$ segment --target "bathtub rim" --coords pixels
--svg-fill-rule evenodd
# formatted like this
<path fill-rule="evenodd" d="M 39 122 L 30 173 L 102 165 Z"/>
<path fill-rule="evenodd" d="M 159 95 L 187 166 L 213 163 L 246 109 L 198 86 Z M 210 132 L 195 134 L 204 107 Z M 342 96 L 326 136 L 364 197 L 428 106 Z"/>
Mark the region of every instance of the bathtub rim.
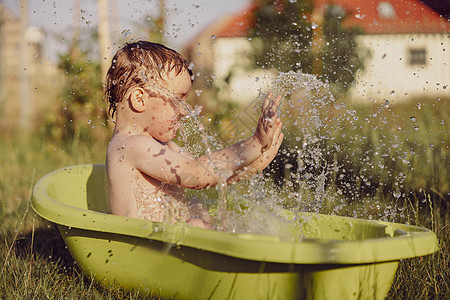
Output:
<path fill-rule="evenodd" d="M 93 231 L 98 231 L 156 240 L 167 243 L 180 245 L 248 260 L 295 264 L 356 264 L 386 262 L 427 255 L 436 252 L 439 248 L 435 233 L 426 228 L 410 225 L 372 220 L 358 219 L 347 217 L 323 215 L 311 213 L 303 213 L 303 215 L 316 216 L 323 218 L 335 218 L 356 224 L 360 222 L 385 226 L 388 237 L 382 238 L 359 240 L 327 240 L 309 239 L 293 242 L 285 242 L 274 236 L 266 236 L 221 232 L 191 227 L 183 223 L 167 224 L 118 216 L 79 208 L 62 203 L 50 197 L 46 191 L 52 182 L 52 178 L 63 172 L 81 168 L 91 173 L 94 168 L 104 168 L 104 164 L 84 164 L 69 166 L 55 170 L 42 177 L 36 184 L 33 190 L 31 206 L 36 213 L 45 219 L 60 226 L 73 227 Z M 396 236 L 395 232 L 404 232 Z"/>

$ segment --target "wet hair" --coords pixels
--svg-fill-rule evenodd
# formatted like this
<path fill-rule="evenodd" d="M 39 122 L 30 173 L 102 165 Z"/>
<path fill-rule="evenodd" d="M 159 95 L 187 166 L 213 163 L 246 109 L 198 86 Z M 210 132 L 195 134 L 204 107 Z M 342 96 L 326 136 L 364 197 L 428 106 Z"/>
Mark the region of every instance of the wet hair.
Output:
<path fill-rule="evenodd" d="M 105 99 L 109 107 L 109 113 L 114 117 L 118 103 L 124 99 L 126 99 L 131 88 L 138 87 L 144 88 L 158 79 L 154 77 L 157 76 L 164 81 L 163 74 L 167 74 L 174 70 L 178 76 L 183 70 L 187 70 L 192 77 L 192 72 L 189 67 L 188 63 L 178 52 L 163 45 L 146 41 L 139 41 L 131 43 L 127 43 L 119 49 L 113 58 L 112 63 L 106 75 L 106 82 Z"/>

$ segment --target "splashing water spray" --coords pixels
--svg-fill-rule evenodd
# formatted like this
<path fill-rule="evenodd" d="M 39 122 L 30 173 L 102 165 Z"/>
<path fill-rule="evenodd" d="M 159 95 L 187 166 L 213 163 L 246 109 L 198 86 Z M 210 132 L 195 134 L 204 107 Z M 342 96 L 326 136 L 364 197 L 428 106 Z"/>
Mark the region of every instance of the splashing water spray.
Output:
<path fill-rule="evenodd" d="M 243 222 L 239 221 L 242 217 L 264 214 L 261 209 L 266 210 L 268 214 L 275 213 L 286 206 L 281 199 L 288 197 L 293 202 L 292 211 L 309 210 L 316 211 L 325 195 L 325 179 L 331 166 L 326 163 L 316 145 L 328 137 L 324 133 L 327 107 L 334 104 L 334 99 L 327 85 L 312 75 L 292 71 L 287 73 L 282 73 L 273 81 L 271 91 L 275 94 L 280 94 L 284 99 L 279 114 L 288 129 L 297 128 L 288 132 L 295 132 L 296 136 L 288 133 L 285 138 L 302 141 L 301 146 L 293 149 L 279 149 L 289 156 L 297 157 L 295 170 L 292 170 L 292 164 L 286 163 L 283 168 L 288 170 L 289 175 L 285 176 L 285 183 L 292 188 L 297 188 L 301 185 L 301 190 L 310 190 L 315 195 L 312 203 L 302 202 L 302 192 L 293 192 L 286 195 L 282 192 L 275 192 L 275 188 L 263 174 L 256 176 L 247 183 L 248 189 L 243 195 L 241 185 L 226 187 L 226 180 L 230 174 L 214 174 L 219 177 L 218 189 L 219 193 L 217 216 L 220 229 L 226 229 L 235 232 L 264 233 L 269 226 L 265 226 L 260 222 Z M 200 109 L 194 109 L 184 102 L 181 102 L 187 114 L 181 121 L 180 133 L 186 149 L 192 156 L 199 156 L 221 148 L 221 144 L 213 135 L 206 131 L 205 127 L 199 119 Z M 261 93 L 259 97 L 246 109 L 246 113 L 253 116 L 244 119 L 257 121 L 260 111 L 260 106 L 266 93 Z M 226 192 L 233 194 L 233 198 L 244 200 L 244 205 L 233 204 L 238 213 L 234 212 L 228 217 Z M 317 166 L 315 173 L 306 171 L 305 160 L 309 165 L 313 164 Z M 260 224 L 250 228 L 245 224 Z M 257 216 L 256 218 L 264 218 L 264 216 Z"/>
<path fill-rule="evenodd" d="M 321 144 L 328 139 L 326 132 L 329 126 L 326 121 L 328 109 L 336 104 L 328 86 L 313 75 L 290 71 L 286 73 L 281 73 L 272 83 L 271 91 L 275 94 L 280 94 L 283 99 L 278 113 L 284 124 L 285 139 L 277 157 L 265 171 L 251 179 L 246 188 L 244 194 L 242 188 L 230 187 L 234 198 L 246 199 L 246 206 L 235 219 L 230 221 L 233 227 L 231 231 L 259 234 L 283 235 L 286 230 L 286 220 L 295 221 L 290 224 L 298 224 L 297 220 L 298 212 L 303 211 L 317 212 L 321 206 L 324 198 L 330 198 L 325 189 L 326 179 L 333 167 L 328 163 L 320 149 Z M 261 93 L 256 101 L 260 104 L 266 93 Z M 286 217 L 286 208 L 293 214 Z M 253 109 L 256 116 L 259 111 L 259 107 Z M 276 178 L 280 180 L 277 185 Z"/>
<path fill-rule="evenodd" d="M 353 142 L 370 138 L 363 132 L 359 132 L 356 127 L 352 132 L 341 131 L 350 125 L 354 127 L 359 117 L 358 113 L 335 99 L 330 91 L 330 87 L 313 75 L 292 71 L 281 74 L 273 80 L 270 90 L 273 94 L 280 94 L 283 99 L 278 113 L 283 123 L 284 140 L 276 158 L 263 172 L 244 182 L 226 186 L 227 172 L 212 174 L 219 177 L 217 188 L 219 194 L 217 208 L 218 229 L 234 232 L 264 234 L 273 234 L 287 219 L 291 223 L 296 223 L 298 212 L 306 212 L 339 214 L 343 213 L 355 217 L 364 217 L 368 213 L 364 207 L 352 208 L 350 201 L 361 199 L 360 185 L 352 181 L 352 176 L 364 184 L 369 184 L 370 176 L 368 170 L 383 167 L 384 160 L 389 157 L 391 149 L 399 143 L 398 139 L 390 140 L 384 137 L 384 141 L 366 150 L 379 155 L 369 160 L 361 160 L 362 168 L 358 170 L 346 165 L 349 158 L 342 159 L 342 153 L 352 153 Z M 218 138 L 207 131 L 199 118 L 200 109 L 194 109 L 182 102 L 187 115 L 180 123 L 180 131 L 187 151 L 194 156 L 207 155 L 213 151 L 223 148 Z M 267 91 L 261 91 L 260 95 L 243 110 L 243 115 L 238 115 L 236 122 L 241 123 L 248 129 L 254 129 L 260 114 L 261 104 Z M 378 218 L 388 221 L 393 219 L 399 209 L 397 202 L 389 204 L 384 207 L 375 201 L 367 204 L 378 214 Z M 242 139 L 253 133 L 244 130 L 234 136 L 235 139 Z M 381 106 L 377 115 L 389 113 L 388 108 Z M 383 182 L 379 181 L 378 189 L 383 187 Z M 343 143 L 343 137 L 349 141 Z"/>
<path fill-rule="evenodd" d="M 180 133 L 185 146 L 186 151 L 192 156 L 197 157 L 203 154 L 209 156 L 211 152 L 222 148 L 222 144 L 210 133 L 206 129 L 199 118 L 201 108 L 197 107 L 194 109 L 185 102 L 181 102 L 183 105 L 183 109 L 188 113 L 180 122 Z M 217 212 L 217 230 L 225 230 L 227 222 L 227 204 L 226 197 L 227 187 L 226 180 L 231 174 L 227 174 L 230 173 L 225 171 L 223 172 L 218 172 L 210 175 L 214 176 L 218 176 L 218 182 L 217 187 L 219 194 Z M 218 170 L 217 166 L 212 166 L 213 170 Z"/>

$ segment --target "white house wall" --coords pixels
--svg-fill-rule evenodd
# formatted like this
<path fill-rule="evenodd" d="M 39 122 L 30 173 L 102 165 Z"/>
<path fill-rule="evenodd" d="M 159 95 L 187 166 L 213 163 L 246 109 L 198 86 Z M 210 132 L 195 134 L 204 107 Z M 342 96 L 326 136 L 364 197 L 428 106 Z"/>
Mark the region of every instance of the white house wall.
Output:
<path fill-rule="evenodd" d="M 405 101 L 422 97 L 433 97 L 450 98 L 450 39 L 447 34 L 405 34 L 397 35 L 362 35 L 356 38 L 361 51 L 370 53 L 365 59 L 365 68 L 356 74 L 356 81 L 350 90 L 350 98 L 355 101 L 371 102 L 388 100 L 392 102 Z M 215 76 L 215 84 L 220 90 L 220 96 L 244 104 L 256 98 L 261 90 L 266 90 L 270 88 L 270 84 L 276 75 L 276 71 L 259 70 L 249 71 L 251 46 L 249 41 L 245 38 L 217 38 L 214 42 L 214 51 L 213 72 Z M 231 81 L 227 84 L 224 80 L 232 72 Z"/>
<path fill-rule="evenodd" d="M 358 37 L 358 45 L 365 51 L 369 50 L 370 55 L 366 58 L 364 70 L 357 73 L 355 85 L 351 89 L 352 99 L 363 101 L 404 101 L 410 99 L 422 97 L 450 97 L 450 40 L 447 34 L 412 34 L 390 35 L 366 35 Z"/>
<path fill-rule="evenodd" d="M 276 72 L 262 69 L 251 70 L 251 63 L 250 55 L 252 47 L 249 41 L 245 38 L 220 38 L 215 41 L 214 52 L 214 68 L 215 82 L 216 86 L 220 88 L 219 97 L 229 99 L 242 104 L 246 104 L 258 97 L 260 91 L 267 91 L 273 79 L 276 75 Z M 228 83 L 224 80 L 231 74 L 232 74 Z"/>
<path fill-rule="evenodd" d="M 215 41 L 214 53 L 215 51 L 214 66 L 214 72 L 217 78 L 222 79 L 228 76 L 229 72 L 234 70 L 234 68 L 239 67 L 240 69 L 249 67 L 251 63 L 249 55 L 252 49 L 251 45 L 247 39 L 243 38 L 220 38 Z"/>

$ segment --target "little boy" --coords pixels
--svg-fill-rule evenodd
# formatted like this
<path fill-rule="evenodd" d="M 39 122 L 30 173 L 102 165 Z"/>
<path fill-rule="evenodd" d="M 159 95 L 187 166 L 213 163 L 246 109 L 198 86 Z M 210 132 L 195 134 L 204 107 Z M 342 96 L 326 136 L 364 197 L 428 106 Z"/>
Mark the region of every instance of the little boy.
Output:
<path fill-rule="evenodd" d="M 192 75 L 187 63 L 177 52 L 162 45 L 143 41 L 125 44 L 114 57 L 106 79 L 106 96 L 112 116 L 116 115 L 114 134 L 108 146 L 106 163 L 108 179 L 108 188 L 110 209 L 112 214 L 161 222 L 186 222 L 190 225 L 205 228 L 211 228 L 209 214 L 201 210 L 198 205 L 189 207 L 185 200 L 183 188 L 202 189 L 215 186 L 221 177 L 228 184 L 250 176 L 263 169 L 273 160 L 280 146 L 283 136 L 281 132 L 282 124 L 275 112 L 281 99 L 269 93 L 263 102 L 262 113 L 253 136 L 221 150 L 197 158 L 191 156 L 172 140 L 177 134 L 180 118 L 188 114 L 185 101 L 190 92 Z"/>

